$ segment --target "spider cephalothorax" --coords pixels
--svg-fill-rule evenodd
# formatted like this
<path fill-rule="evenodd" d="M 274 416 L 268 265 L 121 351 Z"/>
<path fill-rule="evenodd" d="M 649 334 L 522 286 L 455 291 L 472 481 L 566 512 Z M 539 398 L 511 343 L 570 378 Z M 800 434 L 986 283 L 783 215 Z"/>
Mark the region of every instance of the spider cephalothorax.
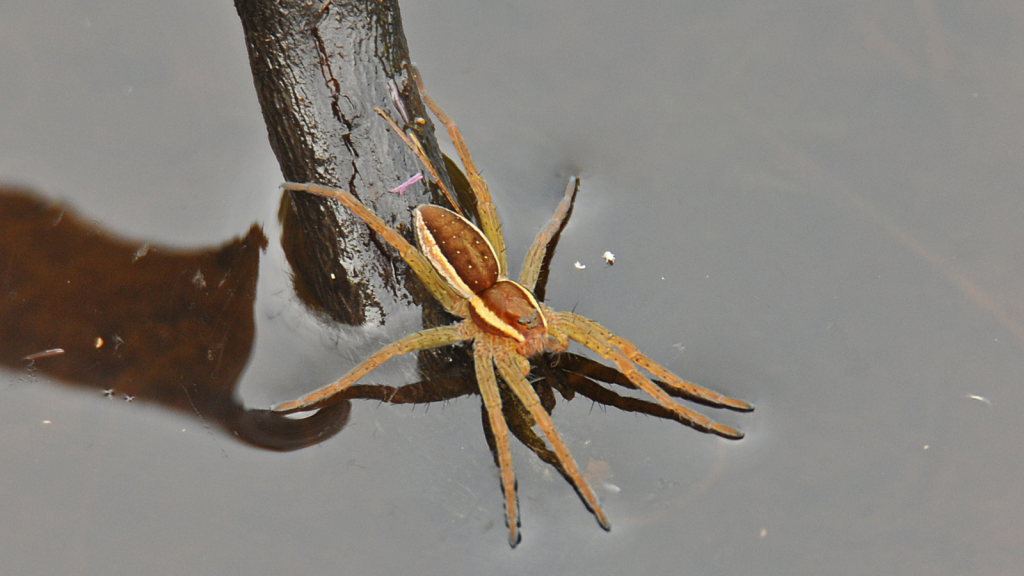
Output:
<path fill-rule="evenodd" d="M 638 351 L 633 344 L 615 335 L 593 321 L 570 312 L 557 312 L 538 302 L 533 293 L 549 243 L 560 228 L 575 195 L 578 181 L 572 178 L 551 222 L 542 230 L 529 251 L 518 281 L 508 280 L 504 242 L 489 191 L 475 167 L 456 125 L 427 96 L 420 82 L 419 88 L 428 105 L 445 125 L 460 156 L 477 203 L 480 229 L 455 212 L 433 205 L 420 206 L 413 212 L 418 250 L 347 191 L 314 184 L 286 183 L 284 189 L 307 192 L 337 199 L 394 247 L 442 306 L 463 321 L 458 324 L 423 330 L 386 346 L 337 381 L 295 400 L 275 406 L 276 411 L 293 412 L 319 407 L 394 355 L 472 340 L 476 376 L 495 443 L 506 504 L 506 521 L 512 547 L 519 543 L 519 517 L 506 421 L 495 371 L 528 412 L 552 446 L 557 461 L 601 526 L 607 530 L 611 528 L 596 496 L 561 439 L 535 391 L 526 377 L 531 368 L 528 359 L 542 352 L 561 353 L 572 339 L 614 363 L 630 382 L 673 413 L 677 419 L 697 429 L 731 439 L 742 438 L 740 431 L 717 423 L 675 401 L 663 388 L 715 407 L 746 411 L 754 409 L 749 403 L 728 398 L 679 378 Z M 381 112 L 422 161 L 438 185 L 444 186 L 416 141 Z M 656 384 L 638 368 L 643 368 L 661 381 Z"/>

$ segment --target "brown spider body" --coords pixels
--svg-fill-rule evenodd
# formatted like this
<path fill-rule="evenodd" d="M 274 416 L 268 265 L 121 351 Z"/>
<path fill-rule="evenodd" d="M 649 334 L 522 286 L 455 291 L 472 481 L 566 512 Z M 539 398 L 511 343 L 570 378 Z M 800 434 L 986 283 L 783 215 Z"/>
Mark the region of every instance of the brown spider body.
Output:
<path fill-rule="evenodd" d="M 533 292 L 550 239 L 558 232 L 574 197 L 578 181 L 572 178 L 552 220 L 540 233 L 528 253 L 518 282 L 507 279 L 504 242 L 490 195 L 467 150 L 457 127 L 434 103 L 419 84 L 427 103 L 448 129 L 477 200 L 480 229 L 459 214 L 437 206 L 421 206 L 414 211 L 415 231 L 419 251 L 345 190 L 310 184 L 285 183 L 284 188 L 335 198 L 351 210 L 397 250 L 438 302 L 463 321 L 455 325 L 428 329 L 412 334 L 381 349 L 339 380 L 296 400 L 275 406 L 276 411 L 293 412 L 319 407 L 394 355 L 472 340 L 477 380 L 495 442 L 501 476 L 510 544 L 514 547 L 520 540 L 517 498 L 506 423 L 495 372 L 523 406 L 549 442 L 563 471 L 604 530 L 611 527 L 591 486 L 586 482 L 526 375 L 531 371 L 528 359 L 542 352 L 565 352 L 570 340 L 580 343 L 616 365 L 632 384 L 670 411 L 676 419 L 699 430 L 732 439 L 742 438 L 741 432 L 715 422 L 675 401 L 665 390 L 714 406 L 747 412 L 754 408 L 745 402 L 728 398 L 679 378 L 638 351 L 635 346 L 592 321 L 570 312 L 557 312 L 538 302 Z M 436 174 L 416 140 L 403 132 L 387 115 L 381 114 L 423 162 L 440 186 Z M 661 380 L 660 386 L 638 369 L 642 368 Z"/>
<path fill-rule="evenodd" d="M 568 341 L 560 341 L 548 335 L 548 322 L 541 306 L 531 291 L 518 283 L 501 276 L 495 250 L 482 231 L 462 216 L 444 208 L 425 204 L 414 211 L 416 238 L 421 251 L 451 288 L 468 300 L 470 313 L 469 317 L 477 327 L 490 334 L 515 340 L 517 353 L 528 358 L 545 351 L 555 353 L 565 351 Z"/>

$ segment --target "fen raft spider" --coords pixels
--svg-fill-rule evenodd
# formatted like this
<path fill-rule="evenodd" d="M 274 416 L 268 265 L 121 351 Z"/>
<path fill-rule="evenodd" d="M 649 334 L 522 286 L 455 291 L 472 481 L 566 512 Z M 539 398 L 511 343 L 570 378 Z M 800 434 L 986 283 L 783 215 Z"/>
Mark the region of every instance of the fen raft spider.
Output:
<path fill-rule="evenodd" d="M 506 520 L 510 546 L 520 543 L 520 518 L 509 443 L 509 435 L 495 370 L 546 438 L 571 483 L 603 529 L 610 530 L 610 524 L 594 491 L 583 477 L 526 375 L 530 372 L 529 359 L 544 352 L 557 354 L 565 351 L 571 339 L 610 361 L 636 386 L 692 428 L 730 439 L 743 438 L 740 431 L 717 423 L 675 401 L 665 390 L 710 406 L 746 412 L 754 409 L 749 403 L 729 398 L 679 378 L 638 351 L 636 347 L 593 321 L 571 312 L 557 312 L 537 301 L 533 293 L 550 240 L 556 235 L 573 201 L 579 181 L 572 177 L 550 223 L 540 232 L 528 252 L 518 282 L 508 279 L 504 239 L 489 191 L 474 164 L 457 126 L 427 95 L 415 70 L 413 75 L 427 104 L 447 129 L 460 158 L 476 201 L 480 228 L 455 212 L 433 205 L 420 205 L 413 213 L 418 250 L 347 191 L 311 183 L 285 183 L 282 188 L 334 198 L 352 211 L 397 251 L 437 301 L 450 313 L 464 320 L 457 324 L 423 330 L 405 337 L 379 350 L 337 381 L 293 401 L 274 406 L 275 411 L 289 413 L 318 408 L 395 355 L 471 341 L 477 381 L 494 438 L 505 501 Z M 381 111 L 377 110 L 414 152 L 445 193 L 452 198 L 416 140 Z M 639 366 L 660 380 L 657 384 L 639 370 Z"/>

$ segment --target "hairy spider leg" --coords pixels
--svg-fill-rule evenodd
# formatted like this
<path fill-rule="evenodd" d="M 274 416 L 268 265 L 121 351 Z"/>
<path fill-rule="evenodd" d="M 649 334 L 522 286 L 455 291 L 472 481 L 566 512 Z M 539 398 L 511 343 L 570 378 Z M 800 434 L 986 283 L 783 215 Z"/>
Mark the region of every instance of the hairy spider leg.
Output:
<path fill-rule="evenodd" d="M 549 223 L 539 233 L 527 254 L 520 274 L 519 283 L 533 293 L 550 242 L 562 225 L 578 189 L 579 181 L 577 177 L 570 177 L 563 197 Z"/>
<path fill-rule="evenodd" d="M 374 111 L 388 122 L 393 131 L 401 138 L 432 176 L 434 182 L 439 186 L 456 213 L 463 215 L 461 210 L 451 193 L 428 158 L 415 134 L 411 132 L 407 134 L 390 116 L 379 108 L 374 108 Z"/>
<path fill-rule="evenodd" d="M 554 330 L 562 331 L 570 338 L 595 352 L 606 359 L 613 361 L 622 373 L 639 388 L 677 415 L 680 420 L 701 431 L 710 432 L 729 439 L 739 439 L 743 437 L 742 432 L 730 427 L 719 424 L 704 416 L 680 404 L 637 369 L 628 356 L 605 338 L 601 332 L 607 332 L 603 327 L 599 330 L 594 328 L 597 324 L 571 313 L 563 312 L 555 312 L 552 324 Z"/>
<path fill-rule="evenodd" d="M 754 407 L 747 402 L 727 397 L 682 379 L 653 361 L 638 350 L 634 344 L 613 334 L 601 325 L 587 318 L 571 313 L 561 313 L 573 316 L 573 321 L 587 325 L 590 329 L 599 334 L 606 340 L 626 354 L 633 362 L 652 373 L 671 388 L 688 397 L 705 401 L 715 406 L 745 412 L 753 411 Z"/>
<path fill-rule="evenodd" d="M 381 219 L 358 200 L 345 190 L 311 183 L 296 183 L 286 182 L 281 188 L 291 191 L 301 191 L 335 199 L 352 211 L 389 244 L 395 248 L 432 295 L 445 309 L 460 317 L 466 317 L 467 313 L 463 310 L 465 301 L 456 294 L 440 276 L 427 259 L 399 233 L 386 225 Z"/>
<path fill-rule="evenodd" d="M 465 170 L 465 174 L 477 198 L 477 208 L 480 219 L 480 227 L 497 252 L 499 259 L 499 276 L 503 278 L 507 277 L 507 263 L 506 250 L 499 220 L 488 189 L 484 180 L 481 176 L 474 163 L 459 128 L 454 122 L 437 104 L 426 91 L 421 77 L 416 67 L 410 64 L 410 70 L 421 95 L 429 107 L 446 128 Z"/>
<path fill-rule="evenodd" d="M 405 337 L 384 347 L 361 363 L 339 380 L 318 389 L 296 400 L 276 405 L 272 409 L 278 412 L 293 412 L 313 408 L 355 383 L 361 378 L 394 356 L 414 351 L 450 345 L 467 339 L 466 328 L 467 321 L 459 324 L 423 330 Z"/>
<path fill-rule="evenodd" d="M 582 476 L 574 459 L 559 435 L 549 415 L 543 407 L 536 392 L 527 380 L 509 352 L 499 350 L 494 353 L 494 362 L 502 378 L 531 414 L 535 422 L 552 446 L 559 461 L 586 505 L 592 512 L 603 529 L 610 530 L 611 526 L 595 494 L 587 481 Z"/>
<path fill-rule="evenodd" d="M 502 484 L 505 500 L 506 522 L 509 532 L 509 543 L 513 548 L 520 542 L 518 504 L 516 484 L 512 463 L 509 442 L 509 431 L 502 409 L 502 405 L 493 365 L 493 355 L 486 347 L 482 338 L 474 344 L 474 362 L 478 384 L 488 416 L 497 451 Z"/>

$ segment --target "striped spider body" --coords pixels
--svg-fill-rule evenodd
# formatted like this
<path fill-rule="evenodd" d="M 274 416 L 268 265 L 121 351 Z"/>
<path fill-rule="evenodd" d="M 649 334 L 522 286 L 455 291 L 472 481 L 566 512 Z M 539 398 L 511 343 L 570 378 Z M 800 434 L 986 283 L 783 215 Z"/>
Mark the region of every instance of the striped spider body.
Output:
<path fill-rule="evenodd" d="M 438 206 L 422 205 L 413 212 L 418 250 L 347 191 L 315 184 L 286 183 L 283 188 L 334 198 L 360 217 L 371 229 L 392 245 L 442 306 L 463 321 L 453 325 L 427 329 L 405 337 L 381 349 L 337 381 L 293 401 L 274 406 L 274 411 L 295 412 L 320 407 L 394 355 L 471 341 L 477 380 L 495 442 L 505 504 L 509 543 L 514 547 L 520 540 L 520 520 L 509 443 L 509 431 L 503 410 L 497 376 L 530 414 L 552 448 L 567 477 L 604 530 L 610 530 L 610 524 L 592 488 L 583 476 L 526 376 L 530 370 L 529 359 L 543 352 L 561 353 L 573 340 L 613 363 L 638 388 L 673 413 L 674 418 L 699 430 L 731 439 L 743 438 L 740 431 L 717 423 L 676 401 L 667 391 L 713 406 L 746 412 L 754 409 L 750 404 L 724 396 L 683 380 L 648 358 L 633 345 L 593 321 L 573 313 L 555 311 L 539 302 L 533 293 L 549 243 L 560 228 L 574 198 L 579 181 L 572 177 L 554 216 L 532 244 L 517 282 L 508 278 L 504 241 L 491 197 L 470 156 L 458 128 L 426 94 L 420 82 L 420 92 L 449 133 L 465 169 L 465 174 L 477 200 L 480 228 L 459 214 Z M 378 110 L 422 161 L 435 182 L 444 187 L 415 137 Z M 639 369 L 645 370 L 661 381 L 657 384 Z"/>

